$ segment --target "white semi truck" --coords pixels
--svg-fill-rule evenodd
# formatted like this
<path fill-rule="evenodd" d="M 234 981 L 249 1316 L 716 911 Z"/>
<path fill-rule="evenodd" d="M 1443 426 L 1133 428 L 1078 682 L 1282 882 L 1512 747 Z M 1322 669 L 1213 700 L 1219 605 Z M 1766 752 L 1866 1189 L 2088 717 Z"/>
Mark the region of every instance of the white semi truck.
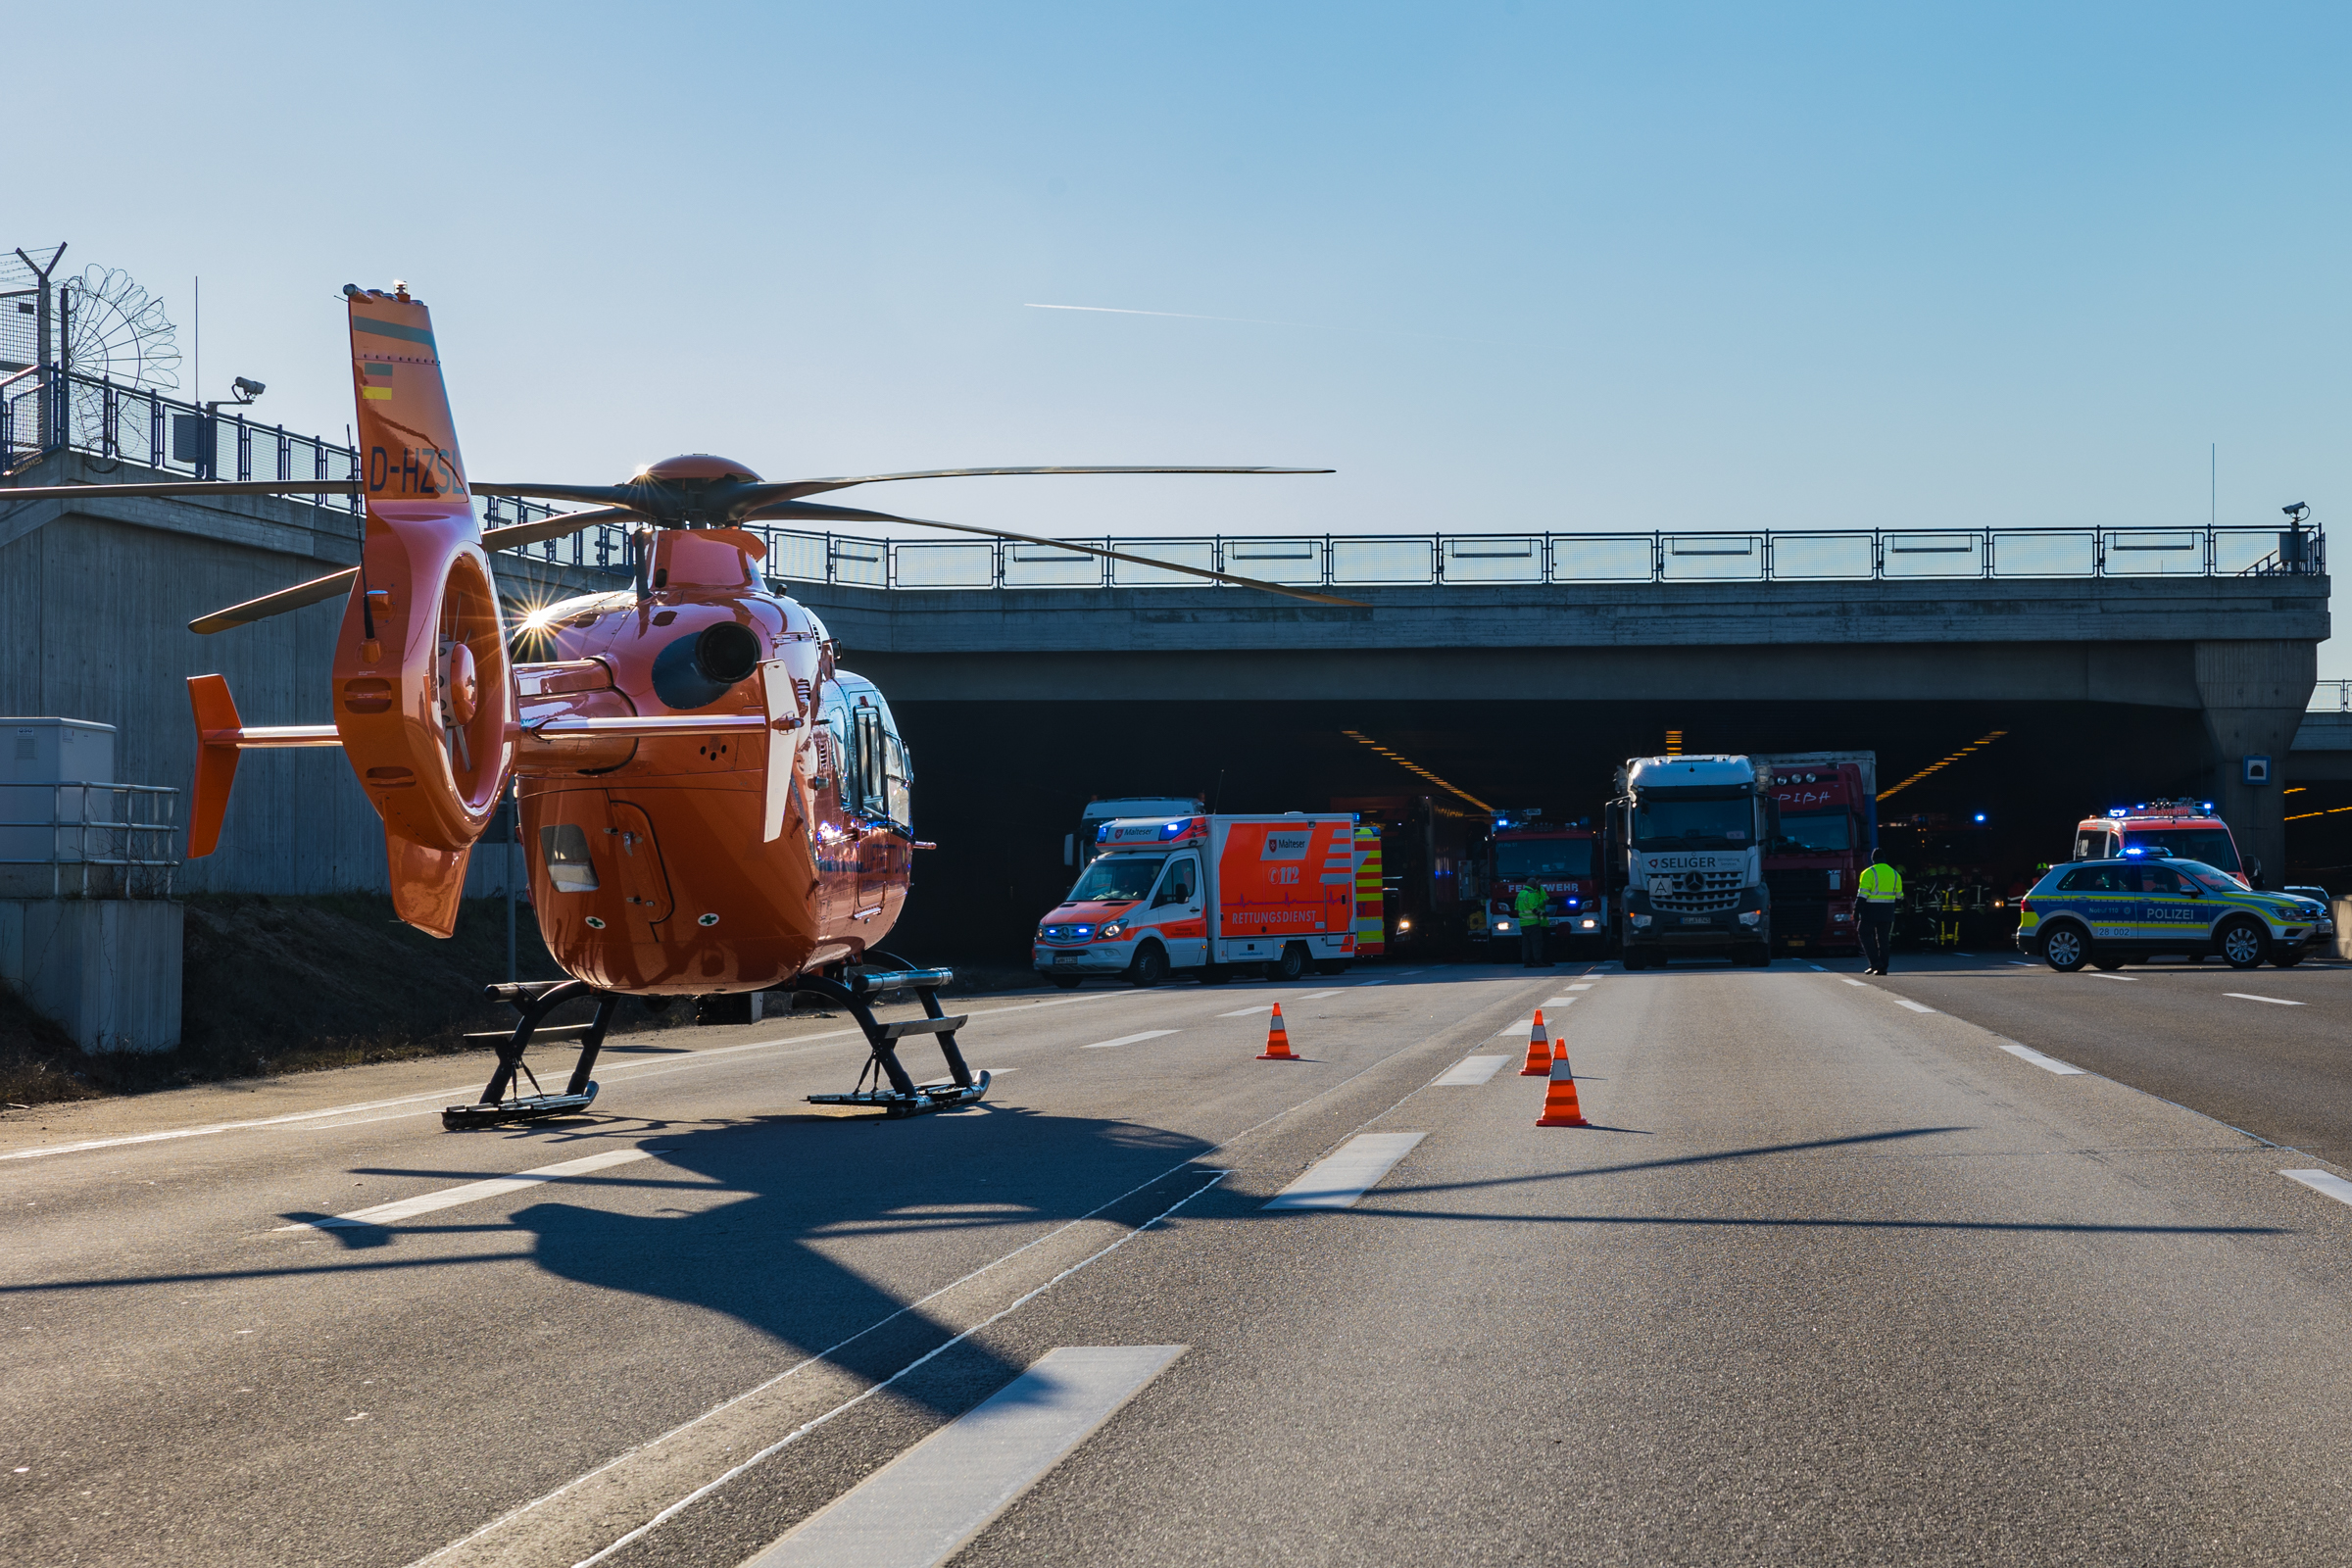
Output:
<path fill-rule="evenodd" d="M 1728 957 L 1738 965 L 1766 965 L 1771 956 L 1771 906 L 1761 857 L 1774 829 L 1769 768 L 1745 756 L 1671 756 L 1630 759 L 1617 771 L 1606 822 L 1610 876 L 1618 909 L 1623 964 L 1628 971 L 1656 966 L 1675 956 Z"/>

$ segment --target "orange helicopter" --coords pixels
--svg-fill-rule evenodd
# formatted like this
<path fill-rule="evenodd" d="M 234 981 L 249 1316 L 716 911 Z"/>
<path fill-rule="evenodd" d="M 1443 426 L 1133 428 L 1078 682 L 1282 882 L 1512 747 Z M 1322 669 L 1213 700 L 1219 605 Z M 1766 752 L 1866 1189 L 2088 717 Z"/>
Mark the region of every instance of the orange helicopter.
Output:
<path fill-rule="evenodd" d="M 855 1090 L 811 1102 L 874 1105 L 897 1117 L 978 1101 L 990 1085 L 965 1062 L 936 993 L 953 975 L 882 952 L 911 882 L 910 765 L 881 692 L 839 664 L 823 622 L 761 578 L 764 542 L 741 524 L 759 520 L 906 522 L 1078 551 L 1332 605 L 1353 601 L 1066 541 L 811 503 L 802 498 L 865 482 L 998 474 L 1331 472 L 1255 467 L 1042 467 L 935 470 L 769 483 L 732 461 L 697 454 L 651 465 L 620 485 L 469 484 L 459 448 L 428 311 L 397 281 L 390 292 L 346 285 L 362 471 L 353 481 L 187 481 L 12 489 L 12 497 L 360 493 L 367 518 L 360 565 L 198 618 L 190 628 L 205 635 L 343 595 L 347 601 L 331 669 L 331 724 L 246 726 L 220 675 L 189 678 L 200 750 L 190 806 L 188 858 L 215 850 L 241 751 L 339 746 L 384 825 L 392 902 L 400 919 L 439 937 L 453 932 L 469 855 L 514 780 L 533 909 L 548 950 L 569 979 L 486 987 L 520 1015 L 477 1102 L 444 1110 L 450 1129 L 575 1114 L 597 1098 L 592 1069 L 619 1000 L 796 989 L 821 995 L 857 1019 L 870 1050 Z M 631 520 L 631 586 L 545 606 L 509 638 L 489 552 Z M 472 510 L 475 495 L 595 502 L 595 508 L 482 532 Z M 578 1040 L 581 1052 L 563 1093 L 546 1093 L 522 1058 L 533 1038 Z M 918 1085 L 895 1054 L 901 1039 L 934 1035 L 950 1077 Z M 591 997 L 598 1004 L 589 1024 L 543 1028 L 556 1007 Z M 910 992 L 926 1016 L 882 1024 L 872 1006 Z"/>

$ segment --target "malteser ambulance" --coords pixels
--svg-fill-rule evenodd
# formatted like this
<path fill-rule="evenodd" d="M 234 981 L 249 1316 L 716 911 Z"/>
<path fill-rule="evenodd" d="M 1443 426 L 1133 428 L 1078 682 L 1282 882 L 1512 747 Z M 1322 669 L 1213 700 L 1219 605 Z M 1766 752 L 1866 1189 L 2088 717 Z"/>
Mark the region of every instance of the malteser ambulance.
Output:
<path fill-rule="evenodd" d="M 1340 973 L 1355 953 L 1356 824 L 1352 814 L 1198 815 L 1113 819 L 1099 826 L 1095 857 L 1062 904 L 1041 920 L 1033 951 L 1034 967 L 1067 989 L 1088 976 L 1120 976 L 1139 987 L 1157 984 L 1173 972 L 1197 973 L 1204 982 L 1221 982 L 1241 971 L 1291 980 L 1307 972 Z"/>

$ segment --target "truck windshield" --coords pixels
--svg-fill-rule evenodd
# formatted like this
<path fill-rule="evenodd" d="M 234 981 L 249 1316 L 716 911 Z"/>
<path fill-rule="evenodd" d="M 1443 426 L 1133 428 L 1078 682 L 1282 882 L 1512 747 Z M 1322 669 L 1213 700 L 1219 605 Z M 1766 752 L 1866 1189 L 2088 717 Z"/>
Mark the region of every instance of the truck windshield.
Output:
<path fill-rule="evenodd" d="M 2128 829 L 2125 838 L 2125 854 L 2136 852 L 2160 854 L 2171 858 L 2198 860 L 2233 873 L 2242 868 L 2230 835 L 2225 827 L 2204 828 Z"/>
<path fill-rule="evenodd" d="M 1748 798 L 1698 800 L 1643 798 L 1634 812 L 1633 848 L 1642 851 L 1745 848 L 1750 843 L 1754 808 Z"/>
<path fill-rule="evenodd" d="M 1851 848 L 1851 816 L 1843 811 L 1793 814 L 1784 814 L 1781 818 L 1781 833 L 1790 843 L 1808 850 L 1827 852 L 1840 852 Z"/>
<path fill-rule="evenodd" d="M 1161 856 L 1108 856 L 1095 859 L 1074 887 L 1068 902 L 1132 902 L 1147 896 L 1167 857 Z"/>
<path fill-rule="evenodd" d="M 1592 874 L 1592 841 L 1589 839 L 1498 841 L 1495 845 L 1495 875 L 1502 879 L 1516 881 L 1530 877 L 1588 878 Z"/>

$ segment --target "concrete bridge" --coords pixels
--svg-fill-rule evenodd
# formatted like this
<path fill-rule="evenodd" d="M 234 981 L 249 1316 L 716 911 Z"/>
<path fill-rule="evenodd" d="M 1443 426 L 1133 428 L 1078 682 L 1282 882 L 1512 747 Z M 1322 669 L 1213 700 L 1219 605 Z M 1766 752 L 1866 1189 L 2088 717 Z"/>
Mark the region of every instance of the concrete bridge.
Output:
<path fill-rule="evenodd" d="M 2032 822 L 2036 844 L 2097 801 L 2179 791 L 2220 799 L 2253 854 L 2285 864 L 2280 787 L 2243 784 L 2243 758 L 2272 756 L 2292 778 L 2352 779 L 2352 724 L 2295 747 L 2328 620 L 2327 576 L 2296 574 L 1413 585 L 1335 588 L 1364 609 L 1310 605 L 1233 588 L 1139 587 L 923 590 L 796 582 L 789 589 L 827 619 L 851 662 L 889 692 L 924 768 L 919 797 L 941 875 L 1023 904 L 1057 891 L 1059 839 L 1089 794 L 1200 790 L 1231 808 L 1320 808 L 1331 795 L 1423 792 L 1435 776 L 1491 803 L 1583 814 L 1596 806 L 1615 759 L 1663 749 L 1675 730 L 1690 750 L 1873 749 L 1890 785 L 1984 735 L 1976 760 L 1890 796 L 1886 811 L 1978 808 Z M 0 491 L 0 712 L 64 714 L 117 724 L 125 780 L 185 785 L 194 758 L 182 677 L 225 673 L 250 722 L 317 721 L 339 606 L 331 603 L 207 639 L 185 630 L 192 615 L 353 564 L 358 520 L 342 508 L 254 497 L 8 504 Z M 181 888 L 300 892 L 381 886 L 380 831 L 334 756 L 300 752 L 248 760 L 220 856 L 183 871 Z M 610 573 L 503 554 L 498 568 L 508 593 L 540 601 L 613 583 Z M 164 476 L 68 452 L 14 476 L 29 486 Z M 1424 769 L 1416 778 L 1369 748 L 1376 743 Z"/>

